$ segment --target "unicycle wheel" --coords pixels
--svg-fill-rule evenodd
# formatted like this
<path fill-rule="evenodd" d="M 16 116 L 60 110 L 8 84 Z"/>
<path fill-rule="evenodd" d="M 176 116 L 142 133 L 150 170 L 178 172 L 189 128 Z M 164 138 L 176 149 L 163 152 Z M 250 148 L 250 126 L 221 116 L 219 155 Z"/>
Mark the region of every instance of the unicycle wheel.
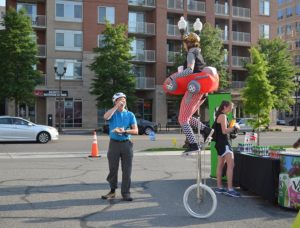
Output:
<path fill-rule="evenodd" d="M 209 217 L 215 212 L 217 205 L 217 199 L 215 194 L 211 188 L 206 185 L 202 184 L 196 185 L 198 184 L 194 184 L 189 187 L 185 192 L 183 198 L 184 207 L 191 216 L 198 218 L 205 218 Z"/>

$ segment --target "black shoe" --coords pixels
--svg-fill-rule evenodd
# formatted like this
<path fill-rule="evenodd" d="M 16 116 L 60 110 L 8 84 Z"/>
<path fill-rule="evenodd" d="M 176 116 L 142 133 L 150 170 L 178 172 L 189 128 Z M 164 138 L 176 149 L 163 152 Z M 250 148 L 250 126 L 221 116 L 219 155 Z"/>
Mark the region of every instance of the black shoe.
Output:
<path fill-rule="evenodd" d="M 191 143 L 193 144 L 189 144 L 189 147 L 181 154 L 184 155 L 190 155 L 192 151 L 193 152 L 200 150 L 200 148 L 197 143 Z"/>
<path fill-rule="evenodd" d="M 204 143 L 207 143 L 211 141 L 213 133 L 214 133 L 214 129 L 208 127 L 204 127 L 204 129 L 199 132 L 201 133 L 203 137 Z"/>
<path fill-rule="evenodd" d="M 107 194 L 100 197 L 105 200 L 110 199 L 111 199 L 115 198 L 116 194 L 117 193 L 111 191 Z"/>
<path fill-rule="evenodd" d="M 123 201 L 133 201 L 133 198 L 129 196 L 123 196 Z"/>

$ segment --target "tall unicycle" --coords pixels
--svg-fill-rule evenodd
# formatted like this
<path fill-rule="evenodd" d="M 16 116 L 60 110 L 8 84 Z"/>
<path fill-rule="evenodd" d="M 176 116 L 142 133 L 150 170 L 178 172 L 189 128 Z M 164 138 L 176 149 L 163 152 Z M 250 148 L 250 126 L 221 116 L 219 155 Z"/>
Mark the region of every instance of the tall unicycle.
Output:
<path fill-rule="evenodd" d="M 187 188 L 183 196 L 183 203 L 185 208 L 190 215 L 197 218 L 207 218 L 211 216 L 215 211 L 217 207 L 217 200 L 216 196 L 214 192 L 210 187 L 206 185 L 206 181 L 202 179 L 202 170 L 201 161 L 202 163 L 201 155 L 204 151 L 207 143 L 207 142 L 199 143 L 201 148 L 197 151 L 197 179 L 196 183 Z M 198 127 L 198 141 L 200 142 L 200 126 Z M 199 125 L 200 125 L 200 117 L 198 118 Z M 203 159 L 204 165 L 206 160 Z"/>

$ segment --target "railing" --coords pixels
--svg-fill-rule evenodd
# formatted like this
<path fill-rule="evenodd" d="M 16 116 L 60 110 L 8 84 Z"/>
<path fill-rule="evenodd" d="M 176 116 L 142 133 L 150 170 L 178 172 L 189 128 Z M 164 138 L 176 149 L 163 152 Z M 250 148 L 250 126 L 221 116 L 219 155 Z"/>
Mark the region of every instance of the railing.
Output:
<path fill-rule="evenodd" d="M 136 77 L 136 89 L 155 89 L 155 78 L 149 77 Z"/>
<path fill-rule="evenodd" d="M 46 45 L 37 45 L 38 49 L 38 52 L 37 57 L 44 58 L 46 58 L 47 52 L 46 53 L 47 49 L 46 51 Z"/>
<path fill-rule="evenodd" d="M 236 7 L 234 6 L 232 7 L 233 11 L 233 16 L 237 17 L 250 18 L 250 9 L 248 8 Z"/>
<path fill-rule="evenodd" d="M 134 6 L 140 6 L 151 7 L 155 7 L 155 0 L 128 0 L 128 4 Z"/>
<path fill-rule="evenodd" d="M 183 10 L 183 0 L 168 0 L 167 4 L 167 8 L 169 9 L 182 10 Z"/>
<path fill-rule="evenodd" d="M 168 51 L 167 54 L 167 62 L 170 63 L 174 63 L 175 61 L 175 59 L 176 55 L 180 55 L 180 52 L 178 52 Z"/>
<path fill-rule="evenodd" d="M 231 86 L 233 88 L 244 88 L 244 87 L 246 83 L 245 81 L 232 81 Z"/>
<path fill-rule="evenodd" d="M 167 24 L 167 35 L 170 36 L 180 36 L 180 32 L 177 26 L 178 25 Z"/>
<path fill-rule="evenodd" d="M 215 4 L 215 13 L 218 15 L 223 15 L 228 16 L 229 12 L 228 11 L 228 3 L 227 5 L 219 4 Z"/>
<path fill-rule="evenodd" d="M 129 25 L 132 23 L 129 23 L 128 30 L 129 33 L 142 34 L 151 35 L 155 35 L 155 24 L 153 23 L 138 22 L 137 21 L 135 25 Z"/>
<path fill-rule="evenodd" d="M 205 7 L 206 8 L 205 2 L 202 2 L 191 0 L 188 2 L 187 10 L 188 8 L 188 11 L 199 12 L 205 13 L 206 11 Z"/>
<path fill-rule="evenodd" d="M 232 66 L 235 67 L 244 67 L 244 65 L 250 61 L 250 58 L 249 57 L 233 56 L 232 57 Z"/>
<path fill-rule="evenodd" d="M 237 32 L 233 31 L 232 34 L 232 39 L 233 41 L 244 42 L 248 42 L 246 43 L 250 42 L 251 39 L 249 38 L 251 37 L 250 34 L 250 33 L 241 32 Z"/>
<path fill-rule="evenodd" d="M 224 41 L 228 41 L 228 31 L 222 30 L 220 36 L 220 38 Z"/>
<path fill-rule="evenodd" d="M 44 15 L 36 15 L 34 16 L 30 14 L 27 14 L 28 17 L 30 17 L 32 23 L 32 27 L 39 27 L 46 28 L 46 16 Z"/>
<path fill-rule="evenodd" d="M 132 52 L 132 55 L 136 56 L 131 60 L 133 61 L 150 62 L 155 62 L 156 60 L 155 55 L 155 51 L 153 50 L 137 50 L 136 52 Z"/>

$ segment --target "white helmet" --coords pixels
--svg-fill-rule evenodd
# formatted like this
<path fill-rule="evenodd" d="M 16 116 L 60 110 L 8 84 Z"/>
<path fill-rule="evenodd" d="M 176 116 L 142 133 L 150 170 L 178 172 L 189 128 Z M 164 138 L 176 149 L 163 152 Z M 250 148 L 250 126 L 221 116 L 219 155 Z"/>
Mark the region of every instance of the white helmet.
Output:
<path fill-rule="evenodd" d="M 113 103 L 119 98 L 123 97 L 126 98 L 126 95 L 124 93 L 120 92 L 119 92 L 115 94 L 114 94 L 112 98 Z"/>

